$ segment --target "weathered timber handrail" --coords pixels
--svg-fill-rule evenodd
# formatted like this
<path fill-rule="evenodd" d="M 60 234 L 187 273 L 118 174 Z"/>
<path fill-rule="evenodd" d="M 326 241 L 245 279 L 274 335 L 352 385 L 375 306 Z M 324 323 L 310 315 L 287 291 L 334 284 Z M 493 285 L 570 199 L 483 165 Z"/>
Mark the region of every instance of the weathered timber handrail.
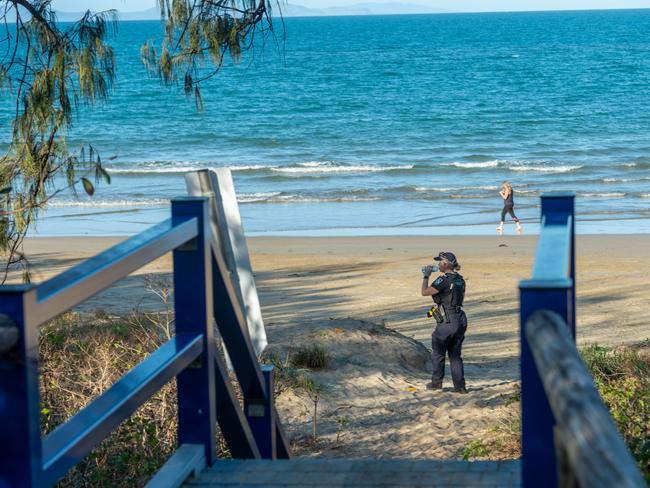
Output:
<path fill-rule="evenodd" d="M 209 223 L 211 234 L 213 281 L 213 298 L 216 324 L 223 343 L 226 362 L 220 360 L 220 354 L 215 356 L 217 369 L 227 375 L 226 365 L 233 370 L 240 386 L 244 402 L 242 410 L 228 387 L 229 381 L 217 381 L 217 401 L 224 404 L 217 409 L 217 419 L 234 458 L 290 458 L 290 446 L 274 408 L 272 399 L 273 393 L 267 384 L 271 379 L 272 372 L 261 369 L 258 358 L 266 346 L 267 341 L 247 246 L 238 207 L 231 173 L 228 167 L 187 173 L 185 177 L 189 195 L 209 197 Z M 250 434 L 255 442 L 243 442 Z M 275 430 L 267 428 L 275 423 Z"/>
<path fill-rule="evenodd" d="M 572 470 L 582 487 L 646 487 L 645 483 L 598 392 L 591 376 L 580 358 L 566 323 L 558 314 L 549 310 L 539 310 L 530 316 L 525 325 L 525 333 L 559 430 Z"/>

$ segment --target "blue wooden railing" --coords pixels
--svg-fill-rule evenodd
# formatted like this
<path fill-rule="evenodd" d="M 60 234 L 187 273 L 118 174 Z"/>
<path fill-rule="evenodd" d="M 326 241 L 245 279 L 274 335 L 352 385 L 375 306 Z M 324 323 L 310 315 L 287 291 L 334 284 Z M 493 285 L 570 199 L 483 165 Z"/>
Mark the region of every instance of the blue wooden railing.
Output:
<path fill-rule="evenodd" d="M 522 483 L 524 487 L 579 486 L 583 487 L 606 486 L 645 487 L 646 483 L 600 395 L 591 375 L 585 366 L 576 347 L 574 195 L 569 193 L 543 195 L 540 234 L 531 279 L 520 281 L 522 449 Z"/>
<path fill-rule="evenodd" d="M 216 458 L 215 433 L 218 424 L 233 456 L 237 458 L 289 458 L 289 448 L 273 404 L 273 371 L 271 367 L 260 368 L 223 257 L 209 237 L 207 198 L 182 198 L 172 201 L 172 218 L 122 243 L 39 285 L 13 285 L 0 287 L 0 482 L 0 487 L 39 487 L 52 485 L 165 384 L 176 376 L 178 395 L 178 441 L 180 445 L 201 445 L 205 463 L 211 465 Z M 146 264 L 169 252 L 173 252 L 173 272 L 175 319 L 175 336 L 150 355 L 95 400 L 45 437 L 41 437 L 40 423 L 38 330 L 40 325 L 97 293 Z M 213 329 L 213 318 L 229 353 L 244 399 L 243 411 L 229 382 L 228 371 L 221 356 L 216 350 Z"/>
<path fill-rule="evenodd" d="M 555 421 L 547 397 L 534 361 L 525 331 L 525 325 L 531 315 L 538 310 L 552 310 L 565 320 L 575 341 L 575 266 L 574 195 L 570 193 L 545 194 L 541 200 L 541 227 L 531 279 L 520 281 L 520 315 L 522 434 L 522 481 L 525 486 L 557 486 L 554 432 Z"/>

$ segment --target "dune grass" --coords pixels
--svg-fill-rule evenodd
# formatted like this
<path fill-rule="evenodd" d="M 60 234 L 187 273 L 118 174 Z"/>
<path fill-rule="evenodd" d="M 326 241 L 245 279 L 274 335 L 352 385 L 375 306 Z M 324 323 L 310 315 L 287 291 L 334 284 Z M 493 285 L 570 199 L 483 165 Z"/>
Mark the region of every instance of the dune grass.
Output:
<path fill-rule="evenodd" d="M 650 484 L 650 341 L 634 347 L 607 348 L 597 345 L 591 345 L 582 349 L 581 354 L 585 363 L 592 374 L 601 396 L 625 441 L 646 479 Z"/>
<path fill-rule="evenodd" d="M 165 315 L 133 314 L 123 317 L 112 317 L 100 312 L 94 316 L 67 313 L 43 326 L 39 337 L 40 366 L 41 423 L 44 436 L 77 412 L 168 339 L 173 331 Z M 63 487 L 142 487 L 177 448 L 177 405 L 175 380 L 161 389 L 63 478 L 56 486 Z M 217 438 L 220 456 L 227 456 L 227 450 L 222 438 Z"/>

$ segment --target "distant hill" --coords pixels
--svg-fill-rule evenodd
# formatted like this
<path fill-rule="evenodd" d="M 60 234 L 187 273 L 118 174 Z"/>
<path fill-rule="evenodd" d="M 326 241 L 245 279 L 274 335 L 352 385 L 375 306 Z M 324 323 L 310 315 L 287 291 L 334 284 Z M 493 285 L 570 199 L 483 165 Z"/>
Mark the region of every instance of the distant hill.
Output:
<path fill-rule="evenodd" d="M 299 16 L 334 16 L 357 15 L 382 15 L 405 14 L 432 13 L 438 13 L 445 12 L 445 10 L 417 4 L 396 3 L 358 3 L 347 6 L 333 7 L 315 9 L 293 4 L 286 5 L 283 9 L 283 14 L 288 17 Z"/>
<path fill-rule="evenodd" d="M 119 20 L 160 20 L 160 11 L 157 7 L 153 7 L 144 11 L 132 12 L 118 12 Z M 56 11 L 57 19 L 62 22 L 67 22 L 79 20 L 83 16 L 84 12 L 74 12 Z"/>
<path fill-rule="evenodd" d="M 286 4 L 282 5 L 282 14 L 287 17 L 341 16 L 358 15 L 383 15 L 429 13 L 437 13 L 444 12 L 444 10 L 416 4 L 410 4 L 394 2 L 395 3 L 359 3 L 346 6 L 322 8 L 316 9 L 294 4 Z M 160 12 L 157 7 L 153 7 L 144 11 L 136 12 L 118 12 L 119 19 L 127 21 L 132 20 L 160 20 Z M 58 20 L 64 22 L 77 20 L 84 14 L 81 12 L 69 12 L 57 11 Z M 277 10 L 274 14 L 278 15 Z"/>

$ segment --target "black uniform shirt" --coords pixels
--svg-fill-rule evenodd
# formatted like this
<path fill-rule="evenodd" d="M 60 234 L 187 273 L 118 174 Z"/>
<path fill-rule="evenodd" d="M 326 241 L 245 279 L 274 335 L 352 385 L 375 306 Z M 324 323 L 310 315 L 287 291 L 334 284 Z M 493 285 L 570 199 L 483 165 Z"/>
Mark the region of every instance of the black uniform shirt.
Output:
<path fill-rule="evenodd" d="M 436 289 L 439 293 L 433 296 L 435 303 L 441 303 L 447 305 L 451 303 L 451 285 L 455 277 L 456 273 L 448 272 L 435 279 L 431 286 Z"/>

